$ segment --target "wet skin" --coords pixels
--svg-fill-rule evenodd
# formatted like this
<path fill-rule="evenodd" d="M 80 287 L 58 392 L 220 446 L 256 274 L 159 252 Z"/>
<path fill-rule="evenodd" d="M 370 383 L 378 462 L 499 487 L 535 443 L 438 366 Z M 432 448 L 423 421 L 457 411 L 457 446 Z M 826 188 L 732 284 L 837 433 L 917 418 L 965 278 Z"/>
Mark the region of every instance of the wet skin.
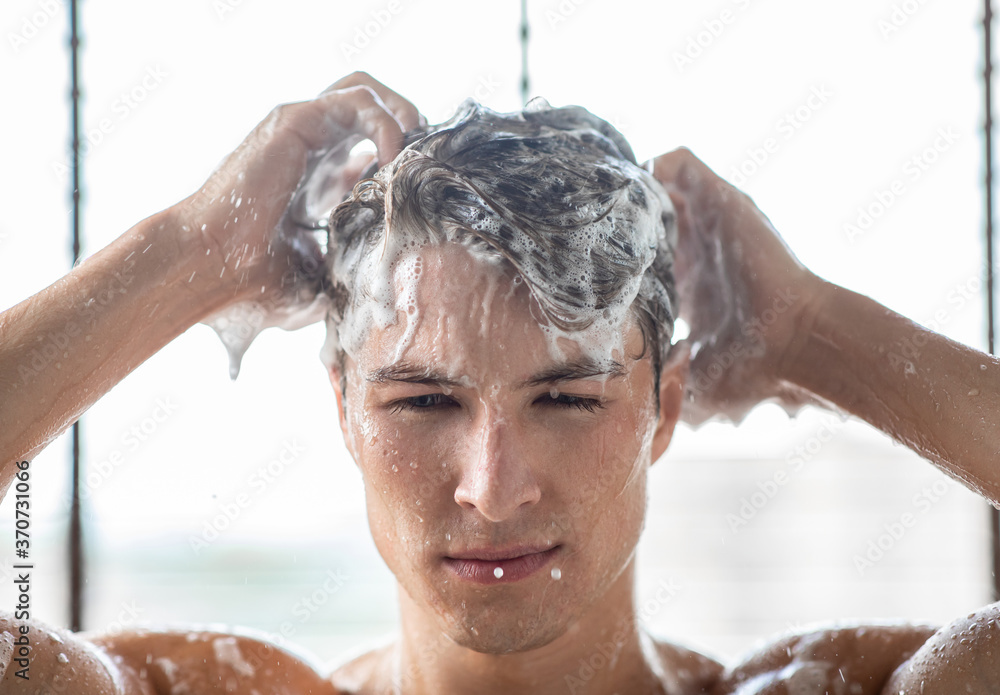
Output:
<path fill-rule="evenodd" d="M 377 547 L 399 582 L 402 622 L 401 639 L 324 675 L 297 656 L 255 638 L 214 633 L 141 631 L 104 636 L 60 634 L 58 642 L 36 627 L 32 668 L 35 682 L 72 683 L 73 693 L 263 692 L 276 693 L 406 692 L 767 693 L 904 693 L 923 683 L 924 692 L 995 692 L 997 667 L 990 653 L 999 634 L 995 605 L 939 631 L 922 626 L 852 627 L 784 638 L 728 671 L 707 657 L 644 637 L 634 615 L 634 552 L 646 509 L 645 470 L 665 451 L 679 412 L 683 363 L 675 363 L 664 372 L 657 411 L 650 360 L 638 329 L 630 322 L 610 362 L 589 360 L 579 341 L 562 340 L 554 352 L 527 291 L 508 275 L 480 263 L 459 247 L 423 249 L 416 290 L 418 314 L 401 313 L 395 325 L 371 331 L 358 355 L 345 361 L 346 392 L 338 396 L 344 438 L 364 477 L 370 524 Z M 610 645 L 615 656 L 600 668 L 581 672 L 580 663 Z M 4 693 L 34 692 L 16 678 L 13 663 L 3 679 Z"/>
<path fill-rule="evenodd" d="M 657 425 L 650 359 L 639 359 L 643 340 L 634 326 L 608 365 L 591 361 L 575 342 L 563 341 L 564 355 L 553 355 L 544 332 L 532 317 L 528 290 L 456 248 L 423 250 L 415 316 L 402 315 L 386 330 L 375 330 L 356 359 L 349 359 L 342 420 L 346 440 L 365 480 L 369 521 L 377 547 L 401 585 L 404 627 L 425 622 L 464 647 L 491 653 L 519 652 L 549 644 L 586 613 L 597 599 L 618 601 L 608 593 L 626 591 L 619 580 L 629 567 L 642 524 L 646 499 L 645 478 Z M 412 321 L 417 325 L 411 341 L 403 343 Z"/>

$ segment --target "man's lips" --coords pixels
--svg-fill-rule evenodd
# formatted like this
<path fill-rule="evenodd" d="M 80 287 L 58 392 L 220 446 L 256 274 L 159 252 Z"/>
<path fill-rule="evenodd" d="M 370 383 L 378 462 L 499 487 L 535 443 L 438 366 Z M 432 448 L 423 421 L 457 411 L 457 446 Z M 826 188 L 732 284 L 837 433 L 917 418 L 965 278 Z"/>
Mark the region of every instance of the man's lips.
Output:
<path fill-rule="evenodd" d="M 546 546 L 541 548 L 525 547 L 503 549 L 485 548 L 459 552 L 443 558 L 443 563 L 447 569 L 462 579 L 482 584 L 497 584 L 515 582 L 532 575 L 551 561 L 558 553 L 562 546 L 557 545 L 550 547 Z"/>

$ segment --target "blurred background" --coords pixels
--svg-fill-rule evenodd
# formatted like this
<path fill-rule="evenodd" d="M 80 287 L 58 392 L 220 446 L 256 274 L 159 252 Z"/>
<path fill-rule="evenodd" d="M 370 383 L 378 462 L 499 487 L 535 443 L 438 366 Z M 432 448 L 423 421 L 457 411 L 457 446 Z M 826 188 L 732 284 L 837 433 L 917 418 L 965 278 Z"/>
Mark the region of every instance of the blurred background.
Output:
<path fill-rule="evenodd" d="M 631 142 L 640 161 L 683 145 L 753 196 L 807 267 L 959 341 L 985 350 L 981 3 L 968 0 L 844 0 L 838 3 L 755 0 L 662 1 L 528 0 L 530 93 L 557 105 L 580 104 L 614 123 Z M 395 584 L 375 550 L 367 528 L 360 476 L 343 447 L 332 390 L 318 356 L 325 330 L 268 331 L 250 348 L 237 382 L 230 382 L 224 348 L 210 328 L 199 324 L 144 364 L 84 415 L 85 629 L 114 631 L 149 622 L 234 624 L 285 637 L 328 663 L 391 632 L 397 624 Z M 948 621 L 992 600 L 987 504 L 866 425 L 808 409 L 792 419 L 775 406 L 760 406 L 742 424 L 681 428 L 669 452 L 652 469 L 647 529 L 639 548 L 639 610 L 653 632 L 727 660 L 775 633 L 836 620 Z M 274 105 L 310 98 L 352 70 L 365 70 L 415 102 L 431 121 L 444 120 L 467 95 L 501 111 L 521 107 L 520 3 L 434 0 L 361 0 L 351 3 L 251 0 L 177 0 L 171 3 L 81 2 L 85 256 L 92 254 L 141 219 L 189 195 Z M 60 278 L 70 267 L 68 8 L 62 0 L 8 0 L 0 6 L 0 86 L 6 102 L 0 121 L 0 308 L 8 308 Z M 42 620 L 67 625 L 67 525 L 70 471 L 68 436 L 61 437 L 33 462 L 33 613 Z M 0 518 L 0 608 L 13 609 L 13 503 L 6 500 Z"/>

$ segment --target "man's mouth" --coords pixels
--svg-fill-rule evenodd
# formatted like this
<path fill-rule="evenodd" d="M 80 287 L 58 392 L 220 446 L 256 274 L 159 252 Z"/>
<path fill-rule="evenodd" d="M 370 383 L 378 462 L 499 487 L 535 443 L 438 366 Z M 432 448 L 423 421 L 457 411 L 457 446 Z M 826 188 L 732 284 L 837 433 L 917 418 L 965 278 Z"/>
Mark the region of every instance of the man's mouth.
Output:
<path fill-rule="evenodd" d="M 447 569 L 462 579 L 481 584 L 496 584 L 520 581 L 536 573 L 553 560 L 561 549 L 561 545 L 538 547 L 520 547 L 504 549 L 496 548 L 487 548 L 471 549 L 443 557 L 443 563 Z"/>

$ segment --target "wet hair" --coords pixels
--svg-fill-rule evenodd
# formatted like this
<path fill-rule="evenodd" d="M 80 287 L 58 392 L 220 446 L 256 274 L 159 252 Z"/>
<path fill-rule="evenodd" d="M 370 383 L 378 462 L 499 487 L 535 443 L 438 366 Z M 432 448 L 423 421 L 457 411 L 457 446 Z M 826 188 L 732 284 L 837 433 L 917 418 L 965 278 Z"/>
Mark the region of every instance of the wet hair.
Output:
<path fill-rule="evenodd" d="M 531 101 L 523 111 L 500 114 L 468 99 L 447 122 L 408 133 L 404 149 L 391 163 L 357 183 L 350 195 L 333 212 L 330 219 L 327 269 L 332 306 L 328 329 L 337 334 L 355 305 L 367 297 L 364 259 L 408 246 L 455 241 L 509 264 L 528 287 L 550 323 L 567 332 L 585 329 L 623 310 L 632 310 L 642 333 L 645 351 L 651 351 L 656 380 L 671 343 L 676 307 L 673 267 L 676 226 L 670 199 L 651 175 L 637 165 L 628 142 L 613 126 L 579 106 L 552 108 L 542 98 Z M 335 337 L 332 357 L 341 365 L 346 345 Z"/>

